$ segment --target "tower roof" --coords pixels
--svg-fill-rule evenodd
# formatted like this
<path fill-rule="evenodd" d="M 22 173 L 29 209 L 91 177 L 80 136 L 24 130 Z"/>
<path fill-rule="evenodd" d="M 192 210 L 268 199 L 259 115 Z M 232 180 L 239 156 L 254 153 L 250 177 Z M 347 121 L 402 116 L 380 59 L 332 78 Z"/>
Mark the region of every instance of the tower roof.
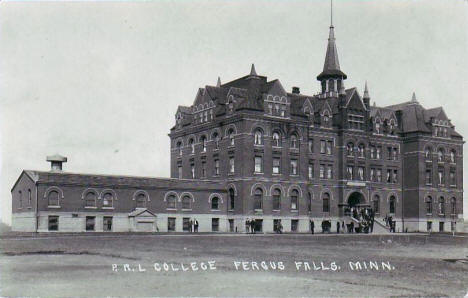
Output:
<path fill-rule="evenodd" d="M 345 79 L 347 78 L 346 74 L 341 71 L 340 68 L 337 50 L 335 42 L 334 31 L 334 26 L 331 24 L 330 28 L 327 48 L 323 71 L 317 76 L 317 80 L 320 80 L 328 78 L 341 78 Z"/>

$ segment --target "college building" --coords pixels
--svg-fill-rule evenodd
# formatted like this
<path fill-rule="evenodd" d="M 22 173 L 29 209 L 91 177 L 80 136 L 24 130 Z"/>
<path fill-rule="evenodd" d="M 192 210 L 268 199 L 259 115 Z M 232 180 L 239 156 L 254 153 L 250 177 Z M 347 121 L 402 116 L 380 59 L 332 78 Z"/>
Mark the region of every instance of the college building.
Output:
<path fill-rule="evenodd" d="M 66 158 L 58 155 L 47 157 L 52 166 L 50 171 L 24 170 L 12 188 L 12 228 L 16 231 L 41 232 L 56 231 L 63 232 L 142 231 L 149 232 L 188 231 L 190 220 L 198 220 L 200 232 L 246 232 L 246 220 L 255 220 L 258 232 L 273 232 L 280 224 L 285 232 L 309 232 L 313 221 L 316 232 L 320 232 L 323 223 L 334 228 L 336 224 L 353 219 L 349 208 L 372 208 L 377 222 L 382 223 L 384 217 L 392 217 L 396 224 L 396 231 L 463 231 L 463 139 L 441 107 L 427 109 L 420 104 L 415 94 L 403 103 L 382 107 L 373 102 L 366 83 L 362 93 L 356 88 L 345 89 L 346 74 L 340 68 L 333 27 L 331 25 L 323 70 L 317 77 L 320 89 L 316 95 L 304 95 L 297 86 L 287 91 L 278 80 L 268 80 L 266 76 L 259 75 L 253 64 L 248 75 L 223 84 L 219 78 L 217 84 L 198 89 L 192 106 L 179 106 L 175 115 L 175 124 L 170 130 L 171 178 L 136 177 L 71 173 L 61 170 Z"/>

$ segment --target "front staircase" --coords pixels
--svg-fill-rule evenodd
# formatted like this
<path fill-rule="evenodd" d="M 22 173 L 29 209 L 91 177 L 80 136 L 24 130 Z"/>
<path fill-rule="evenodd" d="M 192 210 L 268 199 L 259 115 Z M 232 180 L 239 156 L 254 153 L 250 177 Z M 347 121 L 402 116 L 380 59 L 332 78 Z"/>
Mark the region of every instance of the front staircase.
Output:
<path fill-rule="evenodd" d="M 390 228 L 385 225 L 382 221 L 381 219 L 375 219 L 374 221 L 373 232 L 371 233 L 376 234 L 390 234 Z M 360 223 L 358 219 L 357 219 L 352 216 L 347 216 L 347 222 L 353 221 L 354 223 L 354 227 L 357 227 L 359 224 Z"/>

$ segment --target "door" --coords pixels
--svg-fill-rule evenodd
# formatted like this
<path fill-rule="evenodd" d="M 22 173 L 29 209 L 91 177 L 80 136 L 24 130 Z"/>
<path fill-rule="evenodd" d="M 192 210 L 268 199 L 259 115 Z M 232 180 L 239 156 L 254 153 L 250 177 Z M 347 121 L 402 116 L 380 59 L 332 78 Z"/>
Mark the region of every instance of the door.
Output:
<path fill-rule="evenodd" d="M 140 232 L 153 232 L 153 222 L 137 222 L 137 231 Z"/>

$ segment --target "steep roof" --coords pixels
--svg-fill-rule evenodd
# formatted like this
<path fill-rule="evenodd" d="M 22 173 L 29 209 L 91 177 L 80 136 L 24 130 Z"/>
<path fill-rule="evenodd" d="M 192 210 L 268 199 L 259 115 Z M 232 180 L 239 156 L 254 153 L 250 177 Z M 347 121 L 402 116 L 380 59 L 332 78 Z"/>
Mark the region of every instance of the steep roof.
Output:
<path fill-rule="evenodd" d="M 318 81 L 319 80 L 325 79 L 329 77 L 341 77 L 345 80 L 347 78 L 346 74 L 341 71 L 338 56 L 335 40 L 334 33 L 334 29 L 333 24 L 330 28 L 328 41 L 327 48 L 324 65 L 323 70 L 317 77 Z"/>

